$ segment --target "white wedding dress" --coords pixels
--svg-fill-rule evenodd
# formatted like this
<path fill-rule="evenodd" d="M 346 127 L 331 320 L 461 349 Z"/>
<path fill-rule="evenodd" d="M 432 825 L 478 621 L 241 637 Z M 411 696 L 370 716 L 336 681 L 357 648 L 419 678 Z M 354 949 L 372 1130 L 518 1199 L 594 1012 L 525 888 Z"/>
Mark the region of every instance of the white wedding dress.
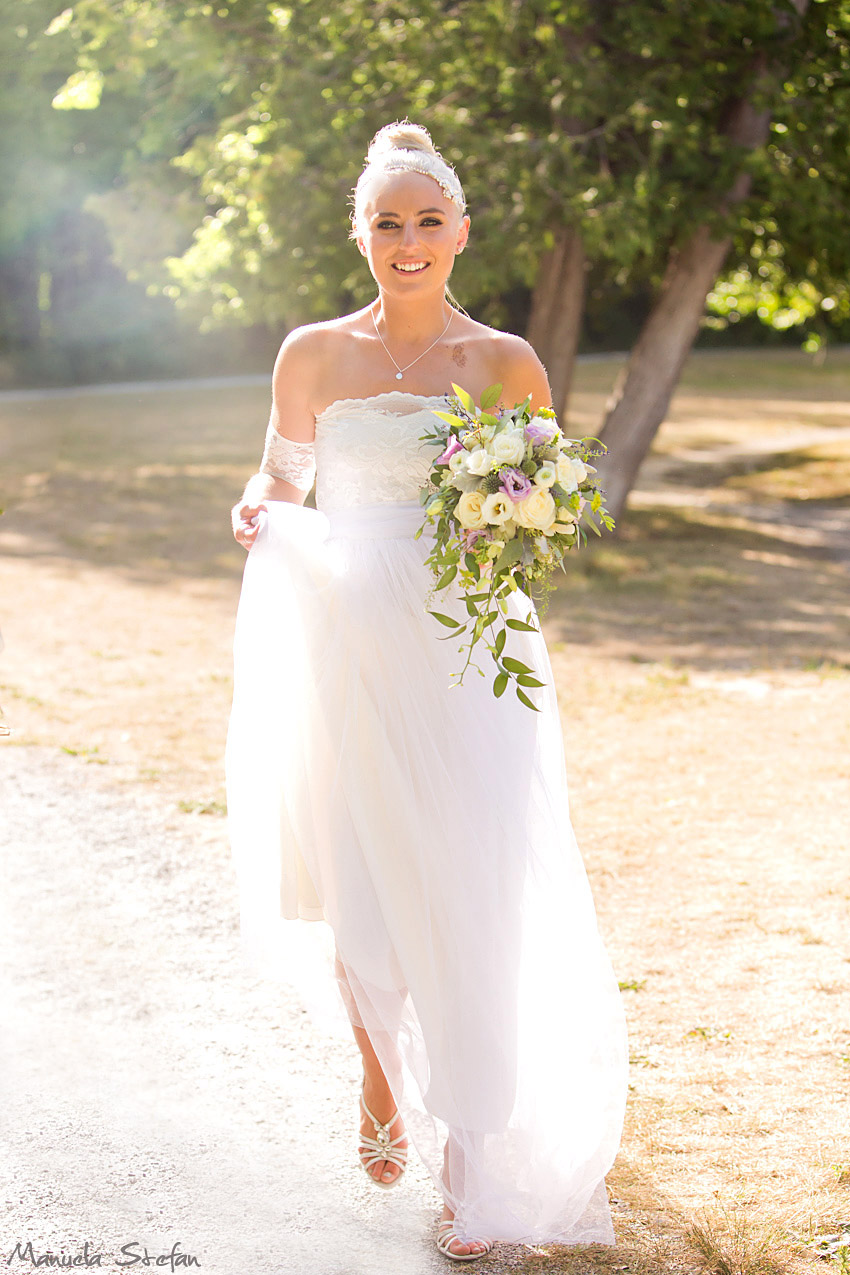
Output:
<path fill-rule="evenodd" d="M 349 1018 L 368 1030 L 416 1149 L 439 1187 L 447 1142 L 449 1194 L 459 1233 L 516 1242 L 614 1242 L 604 1179 L 619 1146 L 627 1085 L 627 1052 L 621 996 L 598 932 L 589 886 L 570 823 L 561 722 L 543 635 L 509 630 L 505 652 L 527 662 L 546 686 L 528 691 L 541 711 L 520 704 L 512 687 L 494 697 L 492 655 L 479 645 L 461 686 L 451 686 L 464 662 L 459 640 L 424 609 L 433 578 L 424 564 L 431 535 L 413 536 L 425 518 L 417 495 L 428 474 L 435 443 L 420 441 L 442 399 L 396 391 L 332 404 L 315 422 L 316 508 L 271 501 L 247 558 L 235 636 L 235 686 L 226 757 L 228 820 L 241 901 L 241 942 L 251 969 L 294 985 L 320 1024 L 352 1040 Z M 434 595 L 430 606 L 461 618 L 466 616 L 456 584 Z M 526 617 L 533 606 L 520 591 L 510 597 L 510 615 Z M 335 976 L 335 947 L 347 977 Z"/>

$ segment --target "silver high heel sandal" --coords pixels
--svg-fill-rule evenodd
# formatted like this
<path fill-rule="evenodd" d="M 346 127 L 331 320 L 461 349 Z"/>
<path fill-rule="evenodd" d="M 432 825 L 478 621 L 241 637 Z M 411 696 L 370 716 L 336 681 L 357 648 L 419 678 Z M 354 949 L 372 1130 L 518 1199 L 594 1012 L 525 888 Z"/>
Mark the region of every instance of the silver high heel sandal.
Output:
<path fill-rule="evenodd" d="M 447 1219 L 439 1224 L 436 1245 L 441 1254 L 452 1260 L 461 1262 L 472 1261 L 487 1255 L 493 1249 L 493 1241 L 480 1239 L 477 1238 L 473 1241 L 462 1239 L 454 1229 L 454 1221 Z M 453 1253 L 450 1248 L 451 1243 L 456 1241 L 467 1245 L 473 1242 L 482 1244 L 485 1246 L 482 1250 L 465 1254 Z"/>
<path fill-rule="evenodd" d="M 364 1170 L 375 1185 L 385 1189 L 393 1187 L 400 1181 L 406 1167 L 407 1157 L 407 1149 L 396 1145 L 407 1136 L 404 1130 L 394 1138 L 390 1138 L 390 1128 L 399 1116 L 398 1108 L 385 1124 L 381 1124 L 368 1108 L 364 1100 L 365 1078 L 361 1087 L 360 1101 L 366 1115 L 374 1125 L 377 1137 L 373 1137 L 360 1134 L 358 1154 Z M 397 1166 L 399 1170 L 391 1182 L 385 1182 L 375 1177 L 371 1171 L 374 1165 L 383 1159 Z"/>

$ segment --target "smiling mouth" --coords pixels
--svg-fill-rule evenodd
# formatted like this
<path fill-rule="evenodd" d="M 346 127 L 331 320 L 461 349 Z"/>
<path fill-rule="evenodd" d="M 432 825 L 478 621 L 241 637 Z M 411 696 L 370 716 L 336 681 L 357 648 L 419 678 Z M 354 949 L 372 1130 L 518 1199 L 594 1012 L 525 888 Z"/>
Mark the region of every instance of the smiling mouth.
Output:
<path fill-rule="evenodd" d="M 428 262 L 402 262 L 392 263 L 393 269 L 403 273 L 417 273 L 422 271 L 428 267 Z"/>

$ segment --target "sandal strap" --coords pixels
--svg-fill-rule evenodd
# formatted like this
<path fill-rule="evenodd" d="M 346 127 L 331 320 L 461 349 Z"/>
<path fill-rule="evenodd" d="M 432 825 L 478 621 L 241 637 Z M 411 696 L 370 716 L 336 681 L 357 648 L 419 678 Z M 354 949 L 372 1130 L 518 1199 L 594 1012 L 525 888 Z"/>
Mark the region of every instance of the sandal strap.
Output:
<path fill-rule="evenodd" d="M 454 1260 L 471 1260 L 477 1257 L 481 1257 L 492 1250 L 493 1241 L 482 1239 L 469 1240 L 463 1239 L 456 1233 L 453 1220 L 445 1220 L 439 1224 L 436 1245 L 440 1252 Z M 473 1242 L 485 1245 L 484 1251 L 465 1254 L 452 1253 L 450 1246 L 453 1241 L 468 1245 Z"/>
<path fill-rule="evenodd" d="M 361 1162 L 367 1170 L 372 1168 L 376 1164 L 382 1161 L 386 1161 L 393 1164 L 401 1170 L 406 1168 L 407 1161 L 406 1156 L 402 1159 L 395 1153 L 390 1153 L 382 1150 L 378 1153 L 371 1153 L 367 1156 L 363 1155 L 362 1150 L 359 1154 Z"/>
<path fill-rule="evenodd" d="M 376 1152 L 386 1152 L 378 1157 L 388 1159 L 395 1163 L 399 1163 L 395 1156 L 403 1155 L 406 1162 L 407 1149 L 398 1147 L 397 1144 L 406 1139 L 407 1135 L 404 1129 L 394 1137 L 390 1137 L 390 1128 L 400 1116 L 397 1107 L 394 1113 L 386 1123 L 381 1123 L 368 1108 L 361 1091 L 361 1101 L 365 1114 L 372 1121 L 378 1138 L 360 1134 L 360 1140 L 363 1145 Z"/>
<path fill-rule="evenodd" d="M 406 1139 L 407 1135 L 404 1129 L 394 1137 L 390 1137 L 390 1129 L 400 1115 L 397 1108 L 386 1123 L 381 1123 L 369 1109 L 364 1099 L 365 1077 L 360 1096 L 361 1104 L 366 1115 L 373 1123 L 377 1137 L 360 1134 L 358 1155 L 367 1172 L 378 1162 L 383 1160 L 393 1164 L 402 1171 L 406 1168 L 408 1149 L 397 1145 Z"/>
<path fill-rule="evenodd" d="M 403 1167 L 406 1163 L 408 1150 L 406 1147 L 399 1147 L 394 1144 L 406 1135 L 402 1134 L 386 1143 L 382 1142 L 364 1135 L 360 1136 L 361 1159 L 363 1158 L 362 1151 L 365 1149 L 372 1156 L 372 1160 L 386 1159 Z"/>
<path fill-rule="evenodd" d="M 373 1123 L 377 1131 L 384 1129 L 388 1133 L 391 1126 L 399 1116 L 398 1108 L 396 1108 L 393 1114 L 386 1123 L 381 1123 L 369 1109 L 365 1102 L 362 1090 L 361 1091 L 361 1102 L 366 1115 Z"/>
<path fill-rule="evenodd" d="M 397 1148 L 398 1153 L 406 1153 L 407 1148 L 397 1147 L 398 1143 L 406 1138 L 406 1133 L 402 1132 L 394 1138 L 385 1140 L 373 1138 L 367 1135 L 360 1135 L 360 1142 L 371 1149 L 378 1150 L 385 1149 L 389 1151 L 393 1150 Z"/>

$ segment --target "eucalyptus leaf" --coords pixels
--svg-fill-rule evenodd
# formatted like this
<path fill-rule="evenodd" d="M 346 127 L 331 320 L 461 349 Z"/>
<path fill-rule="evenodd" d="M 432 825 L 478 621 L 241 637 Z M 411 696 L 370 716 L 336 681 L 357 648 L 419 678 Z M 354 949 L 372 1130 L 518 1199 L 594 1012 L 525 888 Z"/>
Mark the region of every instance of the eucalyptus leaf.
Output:
<path fill-rule="evenodd" d="M 430 611 L 429 613 L 446 626 L 456 628 L 460 627 L 461 622 L 441 613 Z"/>
<path fill-rule="evenodd" d="M 435 415 L 439 417 L 451 425 L 464 429 L 468 428 L 468 422 L 461 417 L 454 413 L 445 412 L 441 410 L 433 409 Z"/>
<path fill-rule="evenodd" d="M 528 707 L 536 711 L 540 711 L 537 707 L 521 689 L 517 684 L 516 691 L 517 697 Z"/>
<path fill-rule="evenodd" d="M 461 387 L 452 382 L 452 388 L 462 405 L 470 415 L 475 415 L 475 404 L 471 395 Z"/>
<path fill-rule="evenodd" d="M 514 538 L 506 542 L 505 546 L 500 555 L 495 561 L 494 571 L 498 572 L 516 562 L 521 558 L 523 550 L 523 543 L 519 533 Z"/>

